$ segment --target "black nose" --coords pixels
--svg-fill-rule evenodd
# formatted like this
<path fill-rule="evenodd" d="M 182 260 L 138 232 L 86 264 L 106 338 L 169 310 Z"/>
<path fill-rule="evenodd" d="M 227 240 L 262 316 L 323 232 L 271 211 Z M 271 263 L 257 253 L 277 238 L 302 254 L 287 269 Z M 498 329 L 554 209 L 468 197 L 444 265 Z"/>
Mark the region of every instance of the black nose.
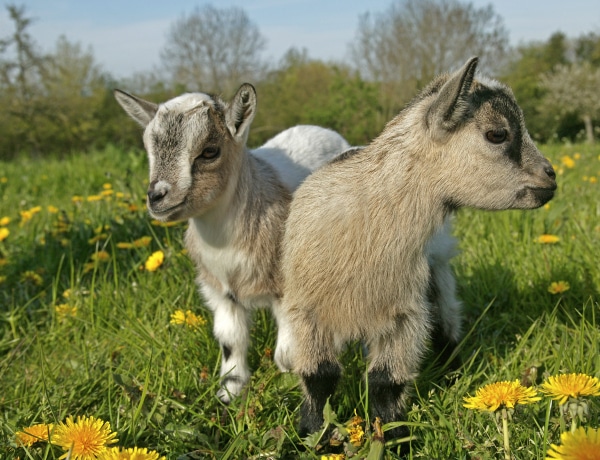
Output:
<path fill-rule="evenodd" d="M 548 176 L 549 177 L 552 179 L 554 179 L 556 178 L 556 174 L 552 166 L 547 166 L 544 170 Z"/>
<path fill-rule="evenodd" d="M 155 180 L 150 183 L 149 186 L 147 194 L 148 200 L 150 204 L 154 204 L 158 202 L 164 198 L 167 194 L 167 190 L 165 189 L 155 189 L 156 183 L 159 182 Z"/>

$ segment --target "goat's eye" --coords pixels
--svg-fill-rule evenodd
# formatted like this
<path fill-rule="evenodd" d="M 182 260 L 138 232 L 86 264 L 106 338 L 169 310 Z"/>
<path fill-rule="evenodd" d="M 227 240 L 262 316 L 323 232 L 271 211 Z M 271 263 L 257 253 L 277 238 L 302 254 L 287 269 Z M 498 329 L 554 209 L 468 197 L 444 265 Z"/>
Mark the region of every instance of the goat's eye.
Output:
<path fill-rule="evenodd" d="M 503 128 L 498 128 L 500 129 L 495 129 L 487 131 L 486 134 L 486 139 L 490 142 L 494 144 L 500 144 L 507 140 L 508 134 L 507 130 Z"/>
<path fill-rule="evenodd" d="M 200 156 L 202 159 L 206 159 L 207 160 L 216 158 L 220 153 L 220 151 L 219 147 L 211 146 L 212 147 L 208 147 L 204 148 Z"/>

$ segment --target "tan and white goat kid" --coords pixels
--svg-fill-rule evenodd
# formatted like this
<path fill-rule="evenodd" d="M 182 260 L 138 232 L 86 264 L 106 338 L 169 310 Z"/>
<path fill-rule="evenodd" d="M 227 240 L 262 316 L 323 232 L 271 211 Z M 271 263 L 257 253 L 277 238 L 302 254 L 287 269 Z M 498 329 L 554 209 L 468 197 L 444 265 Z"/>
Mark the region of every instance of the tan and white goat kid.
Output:
<path fill-rule="evenodd" d="M 256 93 L 251 84 L 243 84 L 229 103 L 203 93 L 186 94 L 158 105 L 117 90 L 114 97 L 130 116 L 145 128 L 143 137 L 149 160 L 149 186 L 147 194 L 147 207 L 153 217 L 163 221 L 190 220 L 184 240 L 190 256 L 197 266 L 200 291 L 214 315 L 214 333 L 222 349 L 222 387 L 217 394 L 225 403 L 238 394 L 250 376 L 246 355 L 250 340 L 251 311 L 258 307 L 271 307 L 278 323 L 278 335 L 275 360 L 280 369 L 289 371 L 289 333 L 278 317 L 281 288 L 279 268 L 280 243 L 292 193 L 308 174 L 349 147 L 348 143 L 336 132 L 315 126 L 297 126 L 280 133 L 259 149 L 251 151 L 245 148 L 250 126 L 256 111 Z"/>
<path fill-rule="evenodd" d="M 281 316 L 287 316 L 294 343 L 294 370 L 301 378 L 305 396 L 301 412 L 300 435 L 318 430 L 322 426 L 324 404 L 334 391 L 342 370 L 337 355 L 347 341 L 362 340 L 368 347 L 368 402 L 372 417 L 380 417 L 384 423 L 401 419 L 408 386 L 416 375 L 436 318 L 431 303 L 435 296 L 430 285 L 435 276 L 435 264 L 431 261 L 432 237 L 442 231 L 449 213 L 463 206 L 489 210 L 538 208 L 551 199 L 556 188 L 555 175 L 551 165 L 536 148 L 525 127 L 522 113 L 509 89 L 494 80 L 474 78 L 478 59 L 473 57 L 456 73 L 437 78 L 388 124 L 380 135 L 363 149 L 347 154 L 310 175 L 294 194 L 283 240 L 281 268 L 284 280 L 284 292 Z"/>

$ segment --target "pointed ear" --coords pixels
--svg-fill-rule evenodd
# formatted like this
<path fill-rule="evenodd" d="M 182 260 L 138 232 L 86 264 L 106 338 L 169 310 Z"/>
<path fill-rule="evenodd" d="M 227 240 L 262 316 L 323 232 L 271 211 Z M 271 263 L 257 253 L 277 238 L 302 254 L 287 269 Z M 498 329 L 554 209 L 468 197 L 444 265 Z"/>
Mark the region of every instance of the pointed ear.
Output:
<path fill-rule="evenodd" d="M 159 106 L 156 104 L 142 99 L 120 90 L 115 89 L 113 93 L 117 101 L 129 116 L 143 127 L 146 127 L 155 115 Z"/>
<path fill-rule="evenodd" d="M 244 83 L 238 90 L 228 107 L 226 114 L 226 120 L 227 126 L 233 137 L 239 142 L 245 143 L 247 139 L 250 127 L 256 112 L 257 97 L 255 88 L 250 83 Z"/>
<path fill-rule="evenodd" d="M 427 114 L 427 119 L 428 125 L 435 139 L 443 139 L 447 133 L 452 131 L 460 125 L 467 115 L 469 111 L 468 95 L 472 86 L 478 61 L 478 57 L 473 57 L 466 62 L 461 69 L 452 75 L 443 85 L 437 95 L 436 99 L 430 107 Z"/>

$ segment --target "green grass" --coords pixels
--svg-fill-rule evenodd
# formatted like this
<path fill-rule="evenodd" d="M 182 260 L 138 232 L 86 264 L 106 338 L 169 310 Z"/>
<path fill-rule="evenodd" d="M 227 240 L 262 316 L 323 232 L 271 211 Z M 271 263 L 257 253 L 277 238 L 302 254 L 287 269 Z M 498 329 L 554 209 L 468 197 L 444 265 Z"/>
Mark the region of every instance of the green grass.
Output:
<path fill-rule="evenodd" d="M 109 422 L 123 447 L 147 447 L 172 460 L 193 451 L 189 458 L 319 458 L 321 454 L 305 448 L 295 430 L 302 395 L 295 376 L 279 374 L 271 358 L 275 339 L 273 323 L 267 311 L 256 312 L 250 361 L 255 371 L 244 395 L 225 408 L 216 398 L 220 352 L 211 332 L 212 319 L 195 288 L 193 265 L 182 251 L 183 224 L 167 228 L 151 222 L 144 209 L 147 163 L 143 152 L 126 152 L 110 148 L 66 160 L 22 160 L 0 164 L 0 217 L 10 217 L 9 234 L 0 246 L 0 458 L 55 459 L 64 453 L 42 442 L 26 449 L 17 445 L 14 432 L 37 423 L 60 423 L 68 416 L 93 416 Z M 580 372 L 600 377 L 600 269 L 600 181 L 600 158 L 600 147 L 579 146 L 550 146 L 544 149 L 558 169 L 559 192 L 548 207 L 533 211 L 486 212 L 461 209 L 454 225 L 461 251 L 454 264 L 465 315 L 465 337 L 459 353 L 464 365 L 452 381 L 426 362 L 409 401 L 407 421 L 413 441 L 401 443 L 406 458 L 445 459 L 489 459 L 502 457 L 502 436 L 491 414 L 464 409 L 463 398 L 487 384 L 502 380 L 532 380 L 538 385 L 548 376 L 563 372 Z M 545 400 L 517 408 L 509 425 L 514 458 L 544 459 L 550 443 L 560 442 L 558 409 Z M 346 372 L 331 405 L 342 424 L 356 414 L 367 417 L 361 348 L 354 345 L 343 356 Z M 198 329 L 170 324 L 170 315 L 177 309 L 190 310 L 208 321 Z M 160 249 L 166 254 L 164 264 L 154 272 L 141 269 L 149 255 Z M 134 241 L 145 236 L 151 237 L 150 245 L 121 250 L 116 243 Z M 599 398 L 591 400 L 588 426 L 598 428 Z M 547 292 L 551 281 L 567 281 L 571 288 L 560 295 Z M 77 307 L 76 316 L 60 316 L 54 308 L 64 304 Z M 399 458 L 400 444 L 390 442 L 385 449 L 388 458 Z M 555 245 L 536 242 L 541 234 L 553 234 L 561 239 Z M 113 194 L 96 201 L 86 200 L 107 190 L 103 184 L 110 184 Z M 110 259 L 93 263 L 91 255 L 104 250 Z M 567 154 L 576 161 L 573 168 L 566 168 L 560 159 Z M 24 222 L 20 213 L 39 206 L 40 210 Z"/>

